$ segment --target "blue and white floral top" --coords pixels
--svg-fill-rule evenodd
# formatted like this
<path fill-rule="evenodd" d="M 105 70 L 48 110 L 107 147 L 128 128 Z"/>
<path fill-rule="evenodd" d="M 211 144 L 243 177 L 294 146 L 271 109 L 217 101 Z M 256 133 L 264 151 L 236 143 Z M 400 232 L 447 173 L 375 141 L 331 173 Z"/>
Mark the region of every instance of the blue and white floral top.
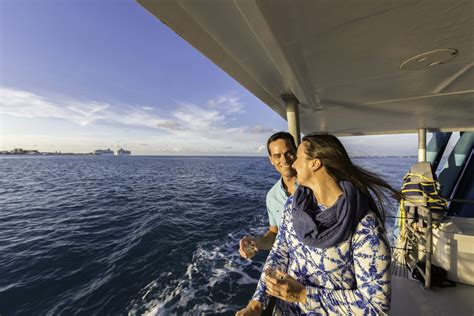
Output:
<path fill-rule="evenodd" d="M 358 225 L 351 239 L 334 247 L 324 249 L 307 246 L 298 240 L 293 226 L 291 212 L 292 196 L 287 201 L 276 240 L 264 266 L 264 271 L 269 268 L 282 270 L 292 276 L 305 286 L 307 295 L 306 303 L 291 303 L 277 299 L 274 315 L 379 315 L 387 314 L 390 308 L 391 287 L 390 282 L 390 249 L 383 226 L 374 213 L 370 213 L 364 217 Z M 262 272 L 255 294 L 252 299 L 266 304 L 269 297 L 266 293 L 265 276 Z"/>

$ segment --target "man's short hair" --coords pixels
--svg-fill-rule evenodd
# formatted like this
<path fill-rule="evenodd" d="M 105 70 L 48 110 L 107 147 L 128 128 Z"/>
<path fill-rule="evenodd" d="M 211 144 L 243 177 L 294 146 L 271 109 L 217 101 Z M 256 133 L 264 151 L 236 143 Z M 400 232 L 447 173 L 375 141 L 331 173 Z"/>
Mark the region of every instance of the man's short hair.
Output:
<path fill-rule="evenodd" d="M 296 146 L 295 141 L 293 137 L 290 133 L 281 131 L 276 133 L 271 136 L 270 137 L 267 142 L 267 147 L 268 153 L 271 157 L 271 153 L 269 147 L 270 143 L 279 139 L 282 139 L 288 141 L 293 147 L 296 151 Z"/>

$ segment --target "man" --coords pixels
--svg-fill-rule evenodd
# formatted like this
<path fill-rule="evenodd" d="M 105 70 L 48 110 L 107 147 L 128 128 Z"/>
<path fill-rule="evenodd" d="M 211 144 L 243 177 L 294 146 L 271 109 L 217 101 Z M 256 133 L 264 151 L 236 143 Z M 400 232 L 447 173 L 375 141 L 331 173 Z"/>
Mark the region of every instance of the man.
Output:
<path fill-rule="evenodd" d="M 267 148 L 270 161 L 281 177 L 268 192 L 266 198 L 266 205 L 270 224 L 268 230 L 263 236 L 255 238 L 248 236 L 241 238 L 239 252 L 242 257 L 249 259 L 253 257 L 258 250 L 270 250 L 275 240 L 281 220 L 284 207 L 288 197 L 294 193 L 296 188 L 296 172 L 291 166 L 296 158 L 296 147 L 293 136 L 286 132 L 278 132 L 270 137 L 267 142 Z"/>

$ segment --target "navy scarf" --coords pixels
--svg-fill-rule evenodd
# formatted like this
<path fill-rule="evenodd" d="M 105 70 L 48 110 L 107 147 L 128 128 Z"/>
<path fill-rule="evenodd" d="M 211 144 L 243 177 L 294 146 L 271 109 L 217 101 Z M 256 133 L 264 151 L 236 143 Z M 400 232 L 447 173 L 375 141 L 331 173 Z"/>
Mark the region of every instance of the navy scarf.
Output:
<path fill-rule="evenodd" d="M 339 183 L 344 193 L 338 199 L 334 205 L 324 210 L 321 210 L 313 193 L 309 188 L 300 185 L 294 194 L 292 206 L 292 216 L 294 228 L 297 236 L 299 240 L 308 246 L 320 248 L 326 248 L 333 247 L 340 243 L 348 240 L 352 235 L 356 227 L 363 217 L 368 213 L 369 203 L 368 197 L 358 189 L 350 182 L 344 180 Z"/>

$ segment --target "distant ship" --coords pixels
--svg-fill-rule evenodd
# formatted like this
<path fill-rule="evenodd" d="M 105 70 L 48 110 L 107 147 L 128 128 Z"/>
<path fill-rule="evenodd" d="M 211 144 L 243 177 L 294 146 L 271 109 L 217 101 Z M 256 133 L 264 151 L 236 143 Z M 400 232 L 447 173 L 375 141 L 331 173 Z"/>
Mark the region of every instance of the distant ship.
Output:
<path fill-rule="evenodd" d="M 99 150 L 94 150 L 94 155 L 113 155 L 114 153 L 110 148 L 106 150 L 98 149 Z"/>
<path fill-rule="evenodd" d="M 122 148 L 121 148 L 117 150 L 115 154 L 116 155 L 130 155 L 131 153 L 131 151 L 126 150 Z"/>

